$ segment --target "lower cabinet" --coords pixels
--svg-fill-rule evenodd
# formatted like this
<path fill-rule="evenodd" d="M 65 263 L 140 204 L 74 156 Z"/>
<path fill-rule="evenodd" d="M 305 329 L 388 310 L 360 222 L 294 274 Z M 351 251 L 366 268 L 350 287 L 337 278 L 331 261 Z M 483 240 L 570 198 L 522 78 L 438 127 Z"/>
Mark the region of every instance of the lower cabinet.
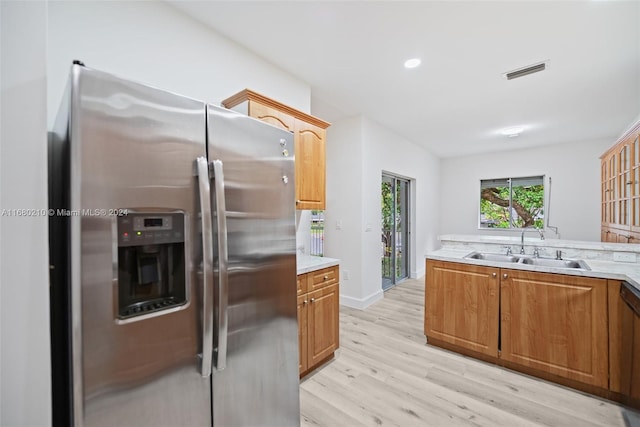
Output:
<path fill-rule="evenodd" d="M 566 385 L 626 403 L 640 408 L 640 317 L 634 315 L 620 298 L 620 281 L 578 276 L 479 266 L 461 263 L 427 260 L 425 282 L 425 334 L 429 343 Z"/>
<path fill-rule="evenodd" d="M 610 381 L 610 390 L 624 397 L 624 402 L 640 408 L 640 318 L 624 301 L 620 295 L 621 282 L 617 280 L 608 280 L 609 304 L 609 335 L 610 365 L 609 369 Z"/>
<path fill-rule="evenodd" d="M 640 317 L 635 315 L 633 325 L 633 346 L 632 355 L 634 355 L 631 367 L 631 378 L 630 382 L 631 384 L 629 392 L 629 396 L 634 402 L 634 406 L 640 407 Z"/>
<path fill-rule="evenodd" d="M 306 375 L 323 362 L 332 357 L 339 346 L 339 286 L 338 282 L 339 268 L 335 266 L 301 275 L 298 276 L 298 311 L 299 333 L 299 353 L 300 357 L 299 366 L 301 376 Z"/>
<path fill-rule="evenodd" d="M 427 285 L 425 292 L 425 333 L 428 337 L 494 357 L 498 356 L 499 278 L 497 277 L 500 269 L 496 268 L 434 261 L 427 263 L 426 277 Z"/>
<path fill-rule="evenodd" d="M 576 276 L 501 269 L 500 302 L 501 351 L 500 356 L 503 360 L 566 378 L 607 389 L 608 385 L 608 372 L 607 283 L 606 279 L 599 279 Z"/>

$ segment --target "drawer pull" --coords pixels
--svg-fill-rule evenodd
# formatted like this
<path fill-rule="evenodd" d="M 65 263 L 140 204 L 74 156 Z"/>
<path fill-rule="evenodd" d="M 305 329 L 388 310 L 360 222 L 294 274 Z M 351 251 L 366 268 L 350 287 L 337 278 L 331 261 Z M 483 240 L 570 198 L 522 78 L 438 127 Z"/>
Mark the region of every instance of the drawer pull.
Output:
<path fill-rule="evenodd" d="M 328 280 L 329 278 L 326 274 L 324 277 L 324 280 Z"/>
<path fill-rule="evenodd" d="M 311 298 L 310 302 L 313 303 L 315 302 L 315 298 Z"/>

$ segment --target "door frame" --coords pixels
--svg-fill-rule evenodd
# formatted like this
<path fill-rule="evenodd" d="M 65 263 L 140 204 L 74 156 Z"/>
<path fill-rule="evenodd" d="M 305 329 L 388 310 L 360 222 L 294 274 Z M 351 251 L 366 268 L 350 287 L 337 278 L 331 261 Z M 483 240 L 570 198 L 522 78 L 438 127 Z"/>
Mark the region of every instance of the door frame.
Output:
<path fill-rule="evenodd" d="M 393 256 L 390 256 L 392 276 L 390 279 L 384 276 L 384 269 L 381 270 L 381 284 L 383 291 L 390 289 L 402 281 L 411 276 L 411 250 L 410 252 L 412 232 L 411 231 L 411 179 L 393 173 L 382 171 L 380 187 L 381 191 L 383 182 L 392 181 L 392 191 L 393 199 L 392 218 L 391 222 L 392 226 L 391 237 L 391 245 Z M 404 208 L 400 214 L 403 218 L 402 225 L 403 240 L 402 244 L 403 272 L 403 276 L 397 276 L 397 258 L 396 253 L 397 244 L 396 240 L 398 231 L 396 227 L 397 223 L 396 216 L 398 203 Z M 405 204 L 398 200 L 398 192 L 397 188 L 400 183 L 405 184 Z M 389 245 L 385 245 L 383 250 L 389 247 Z"/>

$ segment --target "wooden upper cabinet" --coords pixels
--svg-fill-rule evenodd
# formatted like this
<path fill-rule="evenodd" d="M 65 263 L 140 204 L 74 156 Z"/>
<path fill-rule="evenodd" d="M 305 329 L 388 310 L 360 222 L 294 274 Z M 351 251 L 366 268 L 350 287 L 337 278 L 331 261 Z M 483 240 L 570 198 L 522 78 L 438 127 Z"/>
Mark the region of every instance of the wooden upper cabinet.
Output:
<path fill-rule="evenodd" d="M 609 366 L 607 280 L 576 276 L 501 269 L 500 309 L 501 331 L 501 358 L 520 365 L 603 388 L 608 388 Z"/>
<path fill-rule="evenodd" d="M 326 131 L 320 127 L 309 124 L 298 120 L 296 124 L 296 137 L 295 142 L 296 164 L 296 199 L 297 209 L 316 210 L 322 210 L 325 208 L 326 180 L 326 167 L 325 163 L 326 159 Z"/>
<path fill-rule="evenodd" d="M 257 102 L 249 102 L 249 108 L 248 115 L 275 126 L 293 133 L 295 130 L 296 120 L 292 117 L 276 109 Z"/>
<path fill-rule="evenodd" d="M 296 210 L 324 210 L 326 205 L 326 129 L 330 124 L 318 118 L 288 106 L 251 90 L 246 89 L 222 101 L 223 106 L 234 110 L 294 133 L 294 152 L 296 160 Z"/>
<path fill-rule="evenodd" d="M 630 208 L 630 227 L 631 235 L 630 242 L 635 243 L 640 243 L 640 130 L 631 137 L 629 142 L 631 163 L 629 170 L 630 194 L 629 198 Z"/>
<path fill-rule="evenodd" d="M 606 242 L 623 243 L 640 243 L 640 121 L 605 153 L 601 157 L 601 240 Z"/>

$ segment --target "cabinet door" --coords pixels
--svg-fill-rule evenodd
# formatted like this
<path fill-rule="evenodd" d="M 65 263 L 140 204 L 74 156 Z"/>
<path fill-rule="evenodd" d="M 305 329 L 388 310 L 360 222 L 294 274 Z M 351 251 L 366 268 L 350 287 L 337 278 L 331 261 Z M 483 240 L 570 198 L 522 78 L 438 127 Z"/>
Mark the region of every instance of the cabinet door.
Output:
<path fill-rule="evenodd" d="M 307 284 L 308 282 L 309 275 L 308 273 L 306 274 L 301 274 L 297 276 L 297 295 L 298 297 L 307 292 L 308 292 Z"/>
<path fill-rule="evenodd" d="M 307 354 L 308 368 L 312 367 L 335 352 L 339 345 L 339 299 L 338 284 L 334 284 L 316 291 L 308 293 L 308 299 L 307 310 L 308 316 L 307 320 L 308 324 L 308 345 Z"/>
<path fill-rule="evenodd" d="M 297 299 L 297 311 L 299 335 L 299 373 L 301 374 L 309 368 L 307 362 L 308 356 L 307 350 L 308 348 L 308 315 L 307 306 L 308 304 L 307 295 L 299 295 Z"/>
<path fill-rule="evenodd" d="M 617 168 L 617 159 L 616 152 L 611 152 L 601 159 L 601 221 L 603 226 L 608 226 L 616 223 L 616 207 L 618 202 L 616 194 Z"/>
<path fill-rule="evenodd" d="M 608 280 L 608 299 L 609 355 L 610 359 L 609 368 L 609 390 L 626 395 L 630 395 L 632 371 L 633 341 L 633 321 L 634 314 L 624 301 L 620 295 L 621 282 L 617 280 Z M 640 372 L 640 360 L 638 366 Z"/>
<path fill-rule="evenodd" d="M 254 101 L 249 101 L 249 111 L 248 115 L 275 126 L 291 132 L 295 132 L 295 119 L 289 115 L 278 110 Z"/>
<path fill-rule="evenodd" d="M 502 269 L 501 274 L 501 358 L 507 361 L 603 388 L 608 388 L 607 284 L 606 280 L 563 275 Z"/>
<path fill-rule="evenodd" d="M 325 210 L 325 172 L 326 152 L 325 148 L 326 130 L 310 124 L 296 119 L 295 146 L 295 152 L 296 160 L 295 164 L 296 178 L 296 208 L 307 210 Z"/>
<path fill-rule="evenodd" d="M 640 134 L 635 134 L 631 143 L 631 159 L 632 159 L 630 175 L 631 187 L 630 197 L 631 213 L 631 230 L 633 238 L 630 243 L 640 243 L 637 237 L 640 233 Z"/>
<path fill-rule="evenodd" d="M 640 316 L 635 316 L 633 326 L 633 345 L 632 354 L 635 355 L 633 359 L 631 368 L 630 391 L 630 396 L 637 401 L 640 402 L 640 357 L 637 355 L 640 355 Z"/>
<path fill-rule="evenodd" d="M 616 233 L 612 233 L 611 229 L 605 226 L 601 226 L 601 241 L 604 242 L 617 243 L 617 235 Z"/>
<path fill-rule="evenodd" d="M 494 357 L 498 357 L 498 335 L 499 313 L 498 268 L 469 265 L 428 260 L 426 264 L 425 317 L 425 336 L 436 339 Z"/>

